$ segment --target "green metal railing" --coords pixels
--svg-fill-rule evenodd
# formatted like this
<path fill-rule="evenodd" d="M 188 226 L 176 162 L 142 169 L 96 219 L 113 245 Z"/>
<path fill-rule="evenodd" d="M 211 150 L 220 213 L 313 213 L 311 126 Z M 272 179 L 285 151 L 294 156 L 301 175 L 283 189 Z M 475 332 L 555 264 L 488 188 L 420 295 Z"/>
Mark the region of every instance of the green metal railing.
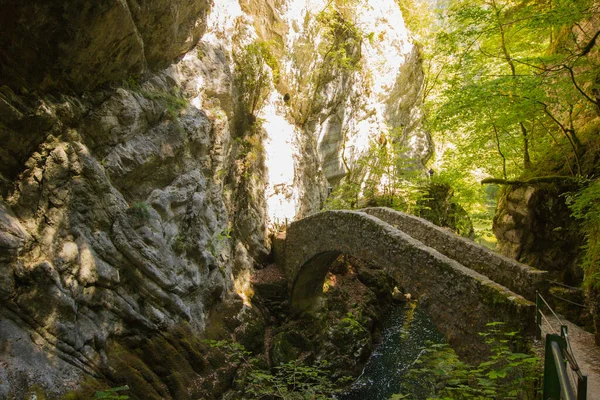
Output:
<path fill-rule="evenodd" d="M 583 375 L 578 365 L 570 345 L 567 326 L 563 323 L 543 297 L 537 292 L 536 301 L 536 339 L 542 340 L 542 325 L 545 321 L 550 330 L 555 332 L 546 334 L 544 369 L 543 396 L 544 400 L 587 400 L 587 376 Z M 556 320 L 557 324 L 552 324 L 542 311 L 545 305 Z M 560 325 L 560 333 L 556 332 L 555 325 Z"/>

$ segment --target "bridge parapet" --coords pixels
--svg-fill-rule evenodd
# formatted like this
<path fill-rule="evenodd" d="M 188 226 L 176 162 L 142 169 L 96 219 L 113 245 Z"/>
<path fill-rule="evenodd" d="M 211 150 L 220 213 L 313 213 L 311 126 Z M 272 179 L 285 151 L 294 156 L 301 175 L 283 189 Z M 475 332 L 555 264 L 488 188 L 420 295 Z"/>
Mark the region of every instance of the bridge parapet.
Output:
<path fill-rule="evenodd" d="M 324 280 L 331 262 L 340 254 L 346 254 L 372 262 L 380 266 L 396 279 L 403 288 L 418 298 L 420 304 L 436 325 L 446 336 L 451 344 L 459 353 L 472 359 L 481 358 L 483 347 L 478 333 L 484 331 L 488 322 L 503 321 L 527 335 L 532 334 L 534 329 L 534 305 L 523 297 L 492 281 L 487 277 L 460 264 L 387 223 L 363 212 L 345 211 L 326 211 L 293 223 L 288 227 L 285 250 L 285 271 L 290 286 L 292 307 L 300 311 L 319 309 Z"/>
<path fill-rule="evenodd" d="M 488 277 L 494 281 L 521 295 L 531 301 L 536 301 L 536 291 L 545 294 L 548 288 L 546 271 L 539 270 L 501 255 L 469 239 L 459 236 L 424 219 L 400 212 L 389 208 L 378 207 L 362 209 L 361 211 L 374 216 L 388 223 L 439 252 L 469 268 L 474 270 Z"/>

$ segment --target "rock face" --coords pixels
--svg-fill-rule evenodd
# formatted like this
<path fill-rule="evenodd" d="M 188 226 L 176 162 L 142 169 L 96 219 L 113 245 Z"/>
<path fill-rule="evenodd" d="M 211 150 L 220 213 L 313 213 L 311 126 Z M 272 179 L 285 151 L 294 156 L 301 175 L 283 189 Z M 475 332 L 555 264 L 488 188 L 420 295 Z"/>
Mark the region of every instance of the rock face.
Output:
<path fill-rule="evenodd" d="M 56 136 L 42 144 L 29 158 L 2 210 L 3 239 L 8 255 L 2 258 L 3 313 L 23 330 L 7 329 L 5 336 L 11 344 L 27 332 L 36 339 L 30 343 L 30 353 L 36 353 L 36 346 L 43 345 L 47 350 L 35 358 L 21 360 L 14 366 L 29 362 L 23 379 L 19 370 L 10 370 L 1 388 L 5 394 L 17 390 L 20 384 L 59 382 L 54 377 L 39 372 L 51 373 L 52 358 L 58 357 L 69 364 L 59 372 L 75 375 L 78 370 L 97 376 L 105 374 L 104 351 L 108 339 L 136 331 L 147 335 L 185 322 L 198 331 L 204 329 L 207 310 L 231 290 L 231 243 L 227 233 L 230 222 L 222 194 L 223 182 L 216 180 L 213 168 L 222 167 L 215 144 L 218 133 L 206 113 L 183 103 L 174 116 L 164 111 L 169 102 L 182 99 L 171 93 L 174 81 L 165 75 L 156 75 L 138 91 L 121 88 L 107 94 L 101 105 L 69 103 L 80 116 L 87 109 L 86 115 L 75 119 Z M 45 354 L 45 364 L 39 360 Z"/>
<path fill-rule="evenodd" d="M 387 121 L 390 126 L 402 128 L 402 135 L 397 139 L 405 150 L 401 162 L 409 165 L 400 165 L 399 168 L 405 168 L 424 169 L 426 161 L 433 155 L 432 139 L 429 134 L 422 126 L 423 116 L 421 106 L 423 101 L 422 94 L 424 79 L 420 50 L 418 46 L 414 46 L 406 56 L 406 61 L 401 66 L 386 104 L 386 111 Z"/>
<path fill-rule="evenodd" d="M 406 34 L 392 29 L 393 21 L 386 22 L 391 38 L 373 43 L 357 33 L 339 38 L 331 28 L 351 20 L 351 8 L 330 14 L 324 26 L 316 16 L 325 4 L 318 1 L 305 8 L 301 0 L 243 2 L 243 7 L 236 1 L 108 1 L 101 4 L 45 2 L 4 3 L 0 23 L 0 332 L 0 397 L 24 397 L 36 389 L 60 397 L 70 390 L 84 390 L 83 380 L 105 380 L 107 385 L 127 383 L 151 399 L 203 397 L 211 389 L 192 390 L 208 363 L 190 349 L 203 331 L 214 331 L 219 308 L 228 307 L 229 325 L 248 314 L 238 297 L 250 301 L 250 270 L 262 263 L 269 252 L 268 225 L 313 213 L 323 206 L 328 186 L 340 181 L 360 156 L 359 136 L 367 141 L 393 122 L 415 126 L 418 102 L 409 94 L 419 90 L 418 61 L 411 68 L 413 89 L 400 89 L 401 63 L 414 57 Z M 386 65 L 390 78 L 373 86 L 366 79 L 373 71 L 357 66 L 393 50 L 401 53 Z M 178 377 L 155 358 L 166 340 L 172 355 L 169 362 L 182 368 Z M 345 59 L 333 59 L 314 47 L 315 40 L 345 51 Z M 380 106 L 378 99 L 393 88 L 401 111 L 390 112 L 396 99 Z M 370 13 L 401 15 L 392 0 L 382 10 L 370 4 Z"/>
<path fill-rule="evenodd" d="M 505 189 L 499 199 L 496 214 L 494 218 L 493 230 L 498 240 L 497 250 L 507 256 L 539 269 L 549 271 L 553 278 L 570 284 L 578 284 L 583 277 L 583 272 L 577 267 L 580 256 L 580 248 L 583 244 L 583 237 L 578 232 L 578 226 L 576 221 L 572 219 L 571 212 L 565 203 L 565 197 L 561 194 L 576 189 L 553 184 L 546 184 L 533 186 L 523 186 Z"/>
<path fill-rule="evenodd" d="M 14 89 L 55 90 L 72 90 L 80 92 L 93 89 L 103 83 L 126 78 L 130 75 L 167 66 L 195 46 L 204 32 L 206 15 L 209 10 L 210 0 L 144 1 L 140 2 L 112 0 L 93 4 L 84 1 L 66 2 L 54 1 L 5 2 L 0 20 L 0 85 L 8 85 Z"/>
<path fill-rule="evenodd" d="M 431 154 L 431 139 L 422 127 L 421 105 L 422 101 L 423 73 L 419 51 L 411 42 L 398 6 L 394 1 L 368 1 L 358 9 L 356 5 L 346 4 L 334 7 L 329 2 L 318 0 L 291 0 L 283 2 L 248 1 L 243 7 L 255 33 L 245 36 L 246 43 L 268 43 L 269 53 L 279 61 L 273 64 L 275 96 L 269 99 L 258 115 L 269 128 L 266 148 L 268 169 L 278 168 L 282 173 L 270 181 L 268 192 L 270 196 L 269 211 L 271 218 L 282 219 L 275 210 L 287 207 L 294 210 L 297 217 L 316 212 L 328 194 L 327 187 L 334 188 L 345 180 L 360 183 L 371 171 L 365 156 L 374 144 L 393 136 L 396 147 L 406 149 L 399 157 L 400 170 L 420 170 Z M 287 165 L 271 151 L 279 142 L 295 148 L 293 165 Z M 270 22 L 265 21 L 264 13 L 276 15 Z"/>

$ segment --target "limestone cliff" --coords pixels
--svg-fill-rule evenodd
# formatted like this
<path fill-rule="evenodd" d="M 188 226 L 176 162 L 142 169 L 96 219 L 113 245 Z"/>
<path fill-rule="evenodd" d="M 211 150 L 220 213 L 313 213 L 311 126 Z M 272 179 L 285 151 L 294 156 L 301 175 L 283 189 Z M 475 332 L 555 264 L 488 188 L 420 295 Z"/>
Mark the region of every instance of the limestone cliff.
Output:
<path fill-rule="evenodd" d="M 583 272 L 578 266 L 583 238 L 578 232 L 578 226 L 566 204 L 564 194 L 576 190 L 576 186 L 572 184 L 547 184 L 542 185 L 508 188 L 502 192 L 494 220 L 494 232 L 498 238 L 498 251 L 503 254 L 539 269 L 550 271 L 554 279 L 573 285 L 579 284 L 583 278 Z"/>
<path fill-rule="evenodd" d="M 2 1 L 3 14 L 0 18 L 0 53 L 2 60 L 0 67 L 0 85 L 7 85 L 15 89 L 62 90 L 73 90 L 79 92 L 91 90 L 104 83 L 124 78 L 130 74 L 165 67 L 194 47 L 204 32 L 210 0 L 182 0 L 176 1 L 162 0 L 149 2 L 111 0 L 93 4 L 80 0 L 67 3 L 53 0 L 22 3 L 9 1 Z"/>
<path fill-rule="evenodd" d="M 284 170 L 271 178 L 268 190 L 271 219 L 283 220 L 280 209 L 291 209 L 298 216 L 305 216 L 319 209 L 327 194 L 326 187 L 333 188 L 349 175 L 359 182 L 370 172 L 363 159 L 368 150 L 393 131 L 401 131 L 398 146 L 405 149 L 403 159 L 410 168 L 421 169 L 431 154 L 431 139 L 422 126 L 422 100 L 423 72 L 418 48 L 412 44 L 397 4 L 393 1 L 367 1 L 360 4 L 345 3 L 332 7 L 330 2 L 318 0 L 292 0 L 281 2 L 253 0 L 240 3 L 251 28 L 244 36 L 245 42 L 264 43 L 268 48 L 269 55 L 278 61 L 269 63 L 273 73 L 272 95 L 258 114 L 267 130 L 267 164 L 270 170 Z M 276 153 L 286 152 L 283 145 L 295 148 L 294 157 L 278 157 Z M 227 9 L 234 8 L 232 0 Z"/>
<path fill-rule="evenodd" d="M 22 397 L 35 386 L 58 397 L 90 378 L 138 385 L 148 398 L 199 396 L 194 383 L 202 369 L 183 335 L 196 336 L 211 325 L 215 308 L 230 304 L 239 318 L 252 315 L 237 298 L 250 298 L 249 274 L 269 253 L 268 226 L 319 211 L 327 195 L 327 187 L 340 181 L 376 136 L 397 124 L 407 127 L 403 141 L 418 143 L 412 155 L 418 165 L 428 152 L 428 135 L 419 127 L 418 94 L 422 81 L 417 52 L 411 45 L 396 4 L 390 0 L 382 8 L 368 3 L 362 11 L 344 7 L 323 15 L 324 2 L 254 0 L 236 1 L 181 0 L 144 2 L 114 1 L 91 5 L 86 3 L 27 2 L 3 4 L 0 20 L 0 209 L 0 397 Z M 164 369 L 160 362 L 123 349 L 136 347 L 155 355 L 156 338 L 167 340 L 182 373 Z M 132 372 L 125 379 L 121 363 Z"/>

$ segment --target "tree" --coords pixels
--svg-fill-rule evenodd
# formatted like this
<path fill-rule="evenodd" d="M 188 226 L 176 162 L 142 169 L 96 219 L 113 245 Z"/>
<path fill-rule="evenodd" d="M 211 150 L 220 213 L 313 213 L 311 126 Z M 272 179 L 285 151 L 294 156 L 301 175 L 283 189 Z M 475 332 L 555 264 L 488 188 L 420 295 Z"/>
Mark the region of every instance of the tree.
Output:
<path fill-rule="evenodd" d="M 579 159 L 580 138 L 577 133 L 577 121 L 599 108 L 594 95 L 594 58 L 590 56 L 591 48 L 599 35 L 594 33 L 576 33 L 576 28 L 592 14 L 593 1 L 584 0 L 576 2 L 561 0 L 521 2 L 510 0 L 449 0 L 441 12 L 441 26 L 435 38 L 437 68 L 433 80 L 435 85 L 428 100 L 430 125 L 438 137 L 453 142 L 465 167 L 478 168 L 487 174 L 505 178 L 518 176 L 525 172 L 533 175 L 532 166 L 542 158 L 551 147 L 562 148 L 573 175 L 581 174 Z"/>
<path fill-rule="evenodd" d="M 304 22 L 303 35 L 296 41 L 291 49 L 289 62 L 292 67 L 291 92 L 290 104 L 292 111 L 292 115 L 297 125 L 303 127 L 322 110 L 326 108 L 326 101 L 322 93 L 329 83 L 341 77 L 345 77 L 352 81 L 355 72 L 359 71 L 361 67 L 361 48 L 364 34 L 354 23 L 352 13 L 353 8 L 349 5 L 350 1 L 340 1 L 338 2 L 329 2 L 327 6 L 316 14 L 307 11 Z"/>

